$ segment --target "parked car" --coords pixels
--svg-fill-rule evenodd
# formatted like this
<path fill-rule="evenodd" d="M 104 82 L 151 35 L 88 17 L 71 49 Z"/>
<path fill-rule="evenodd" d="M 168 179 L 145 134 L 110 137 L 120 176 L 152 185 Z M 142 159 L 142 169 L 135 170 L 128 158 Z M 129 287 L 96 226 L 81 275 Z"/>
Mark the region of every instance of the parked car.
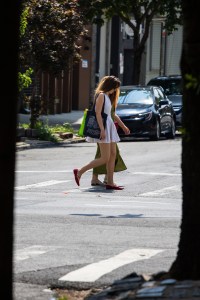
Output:
<path fill-rule="evenodd" d="M 130 135 L 136 137 L 148 137 L 153 140 L 159 140 L 161 135 L 165 136 L 172 139 L 175 138 L 176 128 L 175 124 L 176 120 L 176 116 L 171 102 L 164 93 L 161 88 L 154 86 L 122 86 L 120 89 L 120 95 L 117 107 L 116 112 L 124 123 L 130 130 Z M 123 131 L 119 126 L 118 133 L 120 137 L 126 137 Z"/>
<path fill-rule="evenodd" d="M 171 101 L 176 114 L 176 128 L 181 127 L 182 123 L 182 76 L 180 75 L 171 75 L 169 76 L 159 76 L 151 79 L 147 84 L 147 85 L 151 85 L 160 86 L 163 88 L 165 93 L 169 99 Z"/>

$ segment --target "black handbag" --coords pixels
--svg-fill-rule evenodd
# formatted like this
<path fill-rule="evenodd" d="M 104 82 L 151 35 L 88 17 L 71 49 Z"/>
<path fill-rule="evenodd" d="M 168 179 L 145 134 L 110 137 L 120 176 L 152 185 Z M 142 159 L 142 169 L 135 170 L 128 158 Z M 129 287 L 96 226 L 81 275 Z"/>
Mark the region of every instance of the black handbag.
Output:
<path fill-rule="evenodd" d="M 86 116 L 84 132 L 84 136 L 93 138 L 98 139 L 100 138 L 100 130 L 101 132 L 96 116 L 95 107 L 96 99 L 95 102 L 92 108 L 92 109 L 87 111 L 87 116 Z M 105 99 L 105 94 L 104 96 L 104 102 L 102 107 L 102 111 L 101 113 L 104 129 L 106 126 L 107 115 L 108 114 L 104 113 Z"/>

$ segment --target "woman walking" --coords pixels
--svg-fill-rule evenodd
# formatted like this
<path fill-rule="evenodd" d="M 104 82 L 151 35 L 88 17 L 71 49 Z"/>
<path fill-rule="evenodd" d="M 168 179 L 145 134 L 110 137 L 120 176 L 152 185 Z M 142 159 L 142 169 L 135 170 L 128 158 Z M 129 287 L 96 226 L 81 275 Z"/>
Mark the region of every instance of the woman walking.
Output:
<path fill-rule="evenodd" d="M 117 77 L 113 76 L 105 76 L 99 83 L 95 92 L 95 110 L 97 119 L 100 129 L 100 139 L 95 139 L 90 137 L 86 137 L 86 141 L 89 142 L 98 143 L 100 150 L 100 156 L 79 169 L 74 169 L 73 171 L 76 183 L 79 187 L 81 177 L 85 172 L 96 167 L 106 164 L 107 172 L 107 180 L 106 189 L 122 190 L 124 188 L 115 184 L 113 178 L 115 164 L 116 154 L 116 143 L 120 141 L 118 133 L 111 114 L 111 109 L 113 105 L 116 108 L 119 95 L 120 81 Z M 125 134 L 129 134 L 131 132 L 129 130 L 121 120 L 115 112 L 114 119 L 123 130 Z M 103 105 L 104 103 L 104 111 L 107 115 L 106 127 L 104 129 L 101 113 Z"/>
<path fill-rule="evenodd" d="M 93 168 L 91 183 L 92 186 L 105 186 L 105 185 L 107 182 L 107 172 L 106 165 L 102 165 L 95 168 Z M 125 163 L 121 156 L 118 144 L 116 144 L 116 154 L 115 163 L 114 172 L 118 172 L 126 170 L 127 168 Z M 98 142 L 97 145 L 97 149 L 96 153 L 95 158 L 99 158 L 101 154 L 100 155 L 100 150 Z M 111 114 L 113 121 L 115 117 L 115 108 L 112 104 Z M 103 182 L 99 180 L 99 175 L 105 175 L 103 181 Z M 118 123 L 114 121 L 116 126 L 118 127 Z"/>

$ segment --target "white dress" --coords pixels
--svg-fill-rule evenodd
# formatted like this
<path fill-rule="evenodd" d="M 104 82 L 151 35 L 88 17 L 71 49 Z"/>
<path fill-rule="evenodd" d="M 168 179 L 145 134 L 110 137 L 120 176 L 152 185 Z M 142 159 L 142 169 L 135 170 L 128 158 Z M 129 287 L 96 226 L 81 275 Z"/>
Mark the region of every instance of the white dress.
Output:
<path fill-rule="evenodd" d="M 104 112 L 108 115 L 107 118 L 105 132 L 106 136 L 105 139 L 102 140 L 89 137 L 86 137 L 86 141 L 88 142 L 103 143 L 119 142 L 120 140 L 116 127 L 111 116 L 111 109 L 112 107 L 110 99 L 107 94 L 104 94 L 105 98 Z M 96 107 L 95 108 L 96 110 Z"/>

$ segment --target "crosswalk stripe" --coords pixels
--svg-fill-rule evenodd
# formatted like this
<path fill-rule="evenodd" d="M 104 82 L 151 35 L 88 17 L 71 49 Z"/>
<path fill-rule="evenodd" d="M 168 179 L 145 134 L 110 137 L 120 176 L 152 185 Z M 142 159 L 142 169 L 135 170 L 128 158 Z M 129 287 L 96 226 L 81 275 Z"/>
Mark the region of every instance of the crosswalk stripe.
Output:
<path fill-rule="evenodd" d="M 102 276 L 114 270 L 127 264 L 132 263 L 136 261 L 147 259 L 158 254 L 159 253 L 165 251 L 161 249 L 129 249 L 119 254 L 107 259 L 94 263 L 88 265 L 84 267 L 71 272 L 59 278 L 60 281 L 83 282 L 93 282 L 100 278 Z"/>
<path fill-rule="evenodd" d="M 149 197 L 158 196 L 164 196 L 172 192 L 176 191 L 180 192 L 180 186 L 178 185 L 173 185 L 175 186 L 167 187 L 166 187 L 162 189 L 155 190 L 153 191 L 140 194 L 138 195 L 141 196 Z"/>
<path fill-rule="evenodd" d="M 131 174 L 136 175 L 145 175 L 149 176 L 147 175 L 158 176 L 181 176 L 181 173 L 167 173 L 151 172 L 131 172 Z"/>
<path fill-rule="evenodd" d="M 72 170 L 15 170 L 16 173 L 72 173 Z M 131 174 L 136 175 L 142 175 L 163 176 L 180 176 L 183 174 L 179 173 L 172 173 L 156 172 L 131 172 Z M 89 172 L 90 174 L 91 170 L 90 170 L 86 172 Z"/>
<path fill-rule="evenodd" d="M 17 170 L 14 172 L 19 173 L 72 173 L 72 170 Z"/>
<path fill-rule="evenodd" d="M 59 247 L 49 246 L 34 245 L 34 246 L 27 247 L 22 249 L 19 249 L 15 250 L 14 255 L 15 262 L 16 261 L 20 261 L 32 258 L 39 255 L 43 254 L 50 251 L 56 250 Z"/>
<path fill-rule="evenodd" d="M 23 190 L 31 188 L 37 188 L 42 187 L 49 186 L 62 183 L 66 183 L 70 181 L 71 180 L 49 180 L 51 181 L 39 182 L 41 183 L 32 184 L 21 186 L 15 187 L 15 190 Z"/>

